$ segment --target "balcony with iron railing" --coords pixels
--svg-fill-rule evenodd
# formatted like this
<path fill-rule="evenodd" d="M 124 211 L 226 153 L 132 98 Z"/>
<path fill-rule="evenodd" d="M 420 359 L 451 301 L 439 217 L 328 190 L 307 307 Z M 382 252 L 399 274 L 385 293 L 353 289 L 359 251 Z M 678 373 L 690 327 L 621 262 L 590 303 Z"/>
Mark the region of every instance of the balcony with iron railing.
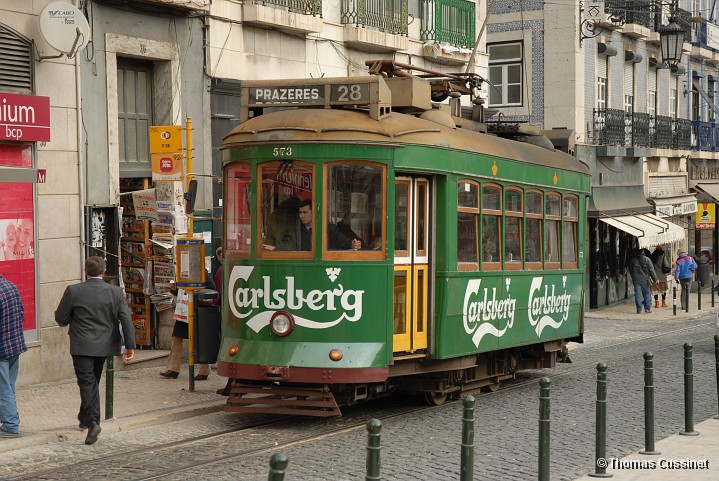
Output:
<path fill-rule="evenodd" d="M 475 40 L 475 3 L 464 0 L 420 0 L 420 12 L 421 16 L 420 39 L 424 41 L 432 41 L 438 43 L 445 43 L 455 47 L 473 49 Z"/>
<path fill-rule="evenodd" d="M 626 24 L 637 24 L 651 29 L 655 29 L 655 7 L 654 2 L 647 0 L 605 0 L 605 10 L 611 15 L 623 19 Z"/>
<path fill-rule="evenodd" d="M 719 151 L 719 124 L 714 122 L 696 121 L 691 121 L 692 141 L 692 150 L 711 151 Z"/>
<path fill-rule="evenodd" d="M 663 116 L 653 116 L 647 113 L 639 112 L 628 113 L 619 109 L 593 109 L 593 144 L 598 145 L 605 145 L 629 147 L 648 147 L 660 149 L 672 149 L 689 150 L 691 146 L 691 138 L 692 128 L 691 121 Z"/>
<path fill-rule="evenodd" d="M 341 21 L 344 25 L 344 40 L 347 45 L 360 50 L 376 52 L 393 52 L 409 49 L 408 30 L 408 0 L 341 0 Z"/>
<path fill-rule="evenodd" d="M 257 0 L 242 3 L 242 13 L 243 23 L 250 25 L 281 30 L 296 34 L 320 33 L 323 29 L 322 12 L 322 0 Z"/>

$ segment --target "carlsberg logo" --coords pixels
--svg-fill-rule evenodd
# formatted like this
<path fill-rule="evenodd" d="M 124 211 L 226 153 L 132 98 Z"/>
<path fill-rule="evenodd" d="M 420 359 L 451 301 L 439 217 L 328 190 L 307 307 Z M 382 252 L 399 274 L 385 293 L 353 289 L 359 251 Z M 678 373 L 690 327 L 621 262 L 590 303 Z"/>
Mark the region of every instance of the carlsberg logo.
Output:
<path fill-rule="evenodd" d="M 272 315 L 278 310 L 296 311 L 304 308 L 315 311 L 335 312 L 338 317 L 331 321 L 321 322 L 293 315 L 296 325 L 312 329 L 324 329 L 332 327 L 344 320 L 355 322 L 361 320 L 364 290 L 347 290 L 340 284 L 333 288 L 326 290 L 313 289 L 308 291 L 295 286 L 295 277 L 286 275 L 284 287 L 271 290 L 271 277 L 262 276 L 263 288 L 251 288 L 242 286 L 250 277 L 254 269 L 254 266 L 234 266 L 229 279 L 229 306 L 233 314 L 239 319 L 247 319 L 247 326 L 256 332 L 267 326 Z M 334 283 L 342 270 L 338 268 L 327 268 L 326 272 L 329 280 Z"/>
<path fill-rule="evenodd" d="M 483 337 L 489 335 L 499 338 L 514 326 L 517 299 L 510 294 L 511 278 L 506 278 L 505 283 L 505 289 L 489 288 L 481 288 L 482 279 L 473 279 L 468 282 L 465 292 L 462 312 L 463 326 L 466 333 L 472 336 L 472 341 L 477 348 Z M 562 276 L 562 292 L 553 284 L 544 285 L 544 277 L 534 277 L 531 282 L 527 304 L 528 320 L 539 338 L 543 331 L 547 327 L 558 329 L 568 317 L 571 305 L 571 294 L 567 293 L 566 286 L 567 276 Z"/>

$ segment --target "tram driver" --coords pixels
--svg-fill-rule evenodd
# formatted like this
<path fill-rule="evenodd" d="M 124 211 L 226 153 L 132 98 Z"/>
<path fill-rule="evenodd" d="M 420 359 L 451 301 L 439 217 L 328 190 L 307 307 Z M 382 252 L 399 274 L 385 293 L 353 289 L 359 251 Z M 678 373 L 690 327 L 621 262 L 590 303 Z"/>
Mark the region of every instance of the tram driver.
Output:
<path fill-rule="evenodd" d="M 312 208 L 312 204 L 310 200 L 304 200 L 299 203 L 298 210 L 298 217 L 299 221 L 297 230 L 298 234 L 293 235 L 292 243 L 288 246 L 286 242 L 276 243 L 274 237 L 269 235 L 263 245 L 263 249 L 271 251 L 278 250 L 289 250 L 310 251 L 312 244 L 313 221 Z M 332 223 L 328 223 L 327 233 L 328 237 L 328 246 L 329 250 L 360 250 L 362 247 L 362 242 L 357 235 L 348 228 Z"/>

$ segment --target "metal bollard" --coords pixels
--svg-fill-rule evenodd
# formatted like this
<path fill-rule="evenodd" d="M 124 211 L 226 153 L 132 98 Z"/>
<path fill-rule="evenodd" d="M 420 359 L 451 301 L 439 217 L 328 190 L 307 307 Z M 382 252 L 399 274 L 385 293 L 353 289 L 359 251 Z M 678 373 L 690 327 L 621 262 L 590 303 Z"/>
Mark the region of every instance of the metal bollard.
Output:
<path fill-rule="evenodd" d="M 700 310 L 702 309 L 701 296 L 701 289 L 703 285 L 703 284 L 698 281 L 697 282 L 697 294 L 698 306 L 698 310 Z"/>
<path fill-rule="evenodd" d="M 645 447 L 644 451 L 639 451 L 640 454 L 652 455 L 661 454 L 655 450 L 654 427 L 654 397 L 653 374 L 653 353 L 647 352 L 643 355 L 644 359 L 644 380 L 645 384 L 644 389 L 645 426 Z"/>
<path fill-rule="evenodd" d="M 366 428 L 368 433 L 367 448 L 366 473 L 365 481 L 381 480 L 380 471 L 381 464 L 380 455 L 381 448 L 380 443 L 380 434 L 382 426 L 381 421 L 374 419 L 370 419 L 367 424 Z"/>
<path fill-rule="evenodd" d="M 464 407 L 463 414 L 461 456 L 460 477 L 460 481 L 471 481 L 475 478 L 473 476 L 474 454 L 474 428 L 475 418 L 474 414 L 475 398 L 469 395 L 464 398 L 463 403 Z"/>
<path fill-rule="evenodd" d="M 543 377 L 540 381 L 539 424 L 538 468 L 538 481 L 550 481 L 550 384 L 551 382 L 549 378 Z"/>
<path fill-rule="evenodd" d="M 717 390 L 718 396 L 719 394 L 719 335 L 715 335 L 714 337 L 715 351 L 715 360 L 716 376 Z M 713 418 L 718 419 L 719 419 L 719 414 Z"/>
<path fill-rule="evenodd" d="M 105 409 L 105 420 L 113 419 L 114 401 L 114 356 L 107 356 L 106 365 L 106 376 Z"/>
<path fill-rule="evenodd" d="M 684 387 L 685 429 L 678 434 L 695 436 L 700 432 L 694 431 L 693 418 L 693 364 L 692 343 L 684 343 Z"/>
<path fill-rule="evenodd" d="M 595 455 L 595 473 L 589 473 L 589 477 L 605 477 L 603 478 L 613 477 L 613 474 L 606 473 L 607 462 L 606 461 L 606 417 L 607 403 L 606 399 L 607 391 L 607 375 L 606 377 L 607 366 L 604 362 L 597 363 L 597 388 L 596 411 L 596 432 Z"/>
<path fill-rule="evenodd" d="M 714 279 L 712 279 L 711 284 L 711 304 L 712 308 L 715 307 L 715 293 L 714 289 L 715 285 L 714 283 Z"/>
<path fill-rule="evenodd" d="M 677 313 L 677 300 L 676 293 L 677 295 L 677 290 L 676 286 L 673 286 L 673 315 L 676 315 Z"/>
<path fill-rule="evenodd" d="M 270 464 L 271 468 L 268 477 L 268 481 L 283 481 L 285 473 L 288 463 L 288 458 L 285 454 L 281 453 L 276 453 L 271 457 Z"/>

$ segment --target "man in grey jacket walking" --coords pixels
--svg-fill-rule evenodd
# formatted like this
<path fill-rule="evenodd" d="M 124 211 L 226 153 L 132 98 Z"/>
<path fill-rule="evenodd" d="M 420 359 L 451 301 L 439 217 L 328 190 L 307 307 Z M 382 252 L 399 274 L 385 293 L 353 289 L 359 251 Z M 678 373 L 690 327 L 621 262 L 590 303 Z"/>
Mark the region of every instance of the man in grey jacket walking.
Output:
<path fill-rule="evenodd" d="M 88 427 L 88 432 L 85 443 L 90 444 L 95 443 L 100 432 L 100 404 L 99 385 L 105 360 L 109 356 L 121 355 L 121 341 L 118 323 L 121 326 L 126 348 L 123 354 L 123 359 L 126 363 L 134 357 L 135 340 L 134 329 L 129 309 L 122 288 L 106 283 L 103 279 L 107 263 L 100 257 L 94 256 L 86 259 L 85 265 L 86 281 L 82 283 L 68 286 L 55 313 L 55 320 L 61 326 L 69 326 L 70 349 L 81 397 L 81 405 L 78 417 L 81 428 Z"/>
<path fill-rule="evenodd" d="M 651 313 L 651 297 L 650 287 L 658 281 L 657 276 L 653 265 L 649 257 L 644 254 L 643 250 L 637 249 L 635 256 L 630 260 L 629 269 L 630 274 L 634 286 L 636 310 L 638 314 L 642 313 L 642 304 L 646 313 Z"/>

